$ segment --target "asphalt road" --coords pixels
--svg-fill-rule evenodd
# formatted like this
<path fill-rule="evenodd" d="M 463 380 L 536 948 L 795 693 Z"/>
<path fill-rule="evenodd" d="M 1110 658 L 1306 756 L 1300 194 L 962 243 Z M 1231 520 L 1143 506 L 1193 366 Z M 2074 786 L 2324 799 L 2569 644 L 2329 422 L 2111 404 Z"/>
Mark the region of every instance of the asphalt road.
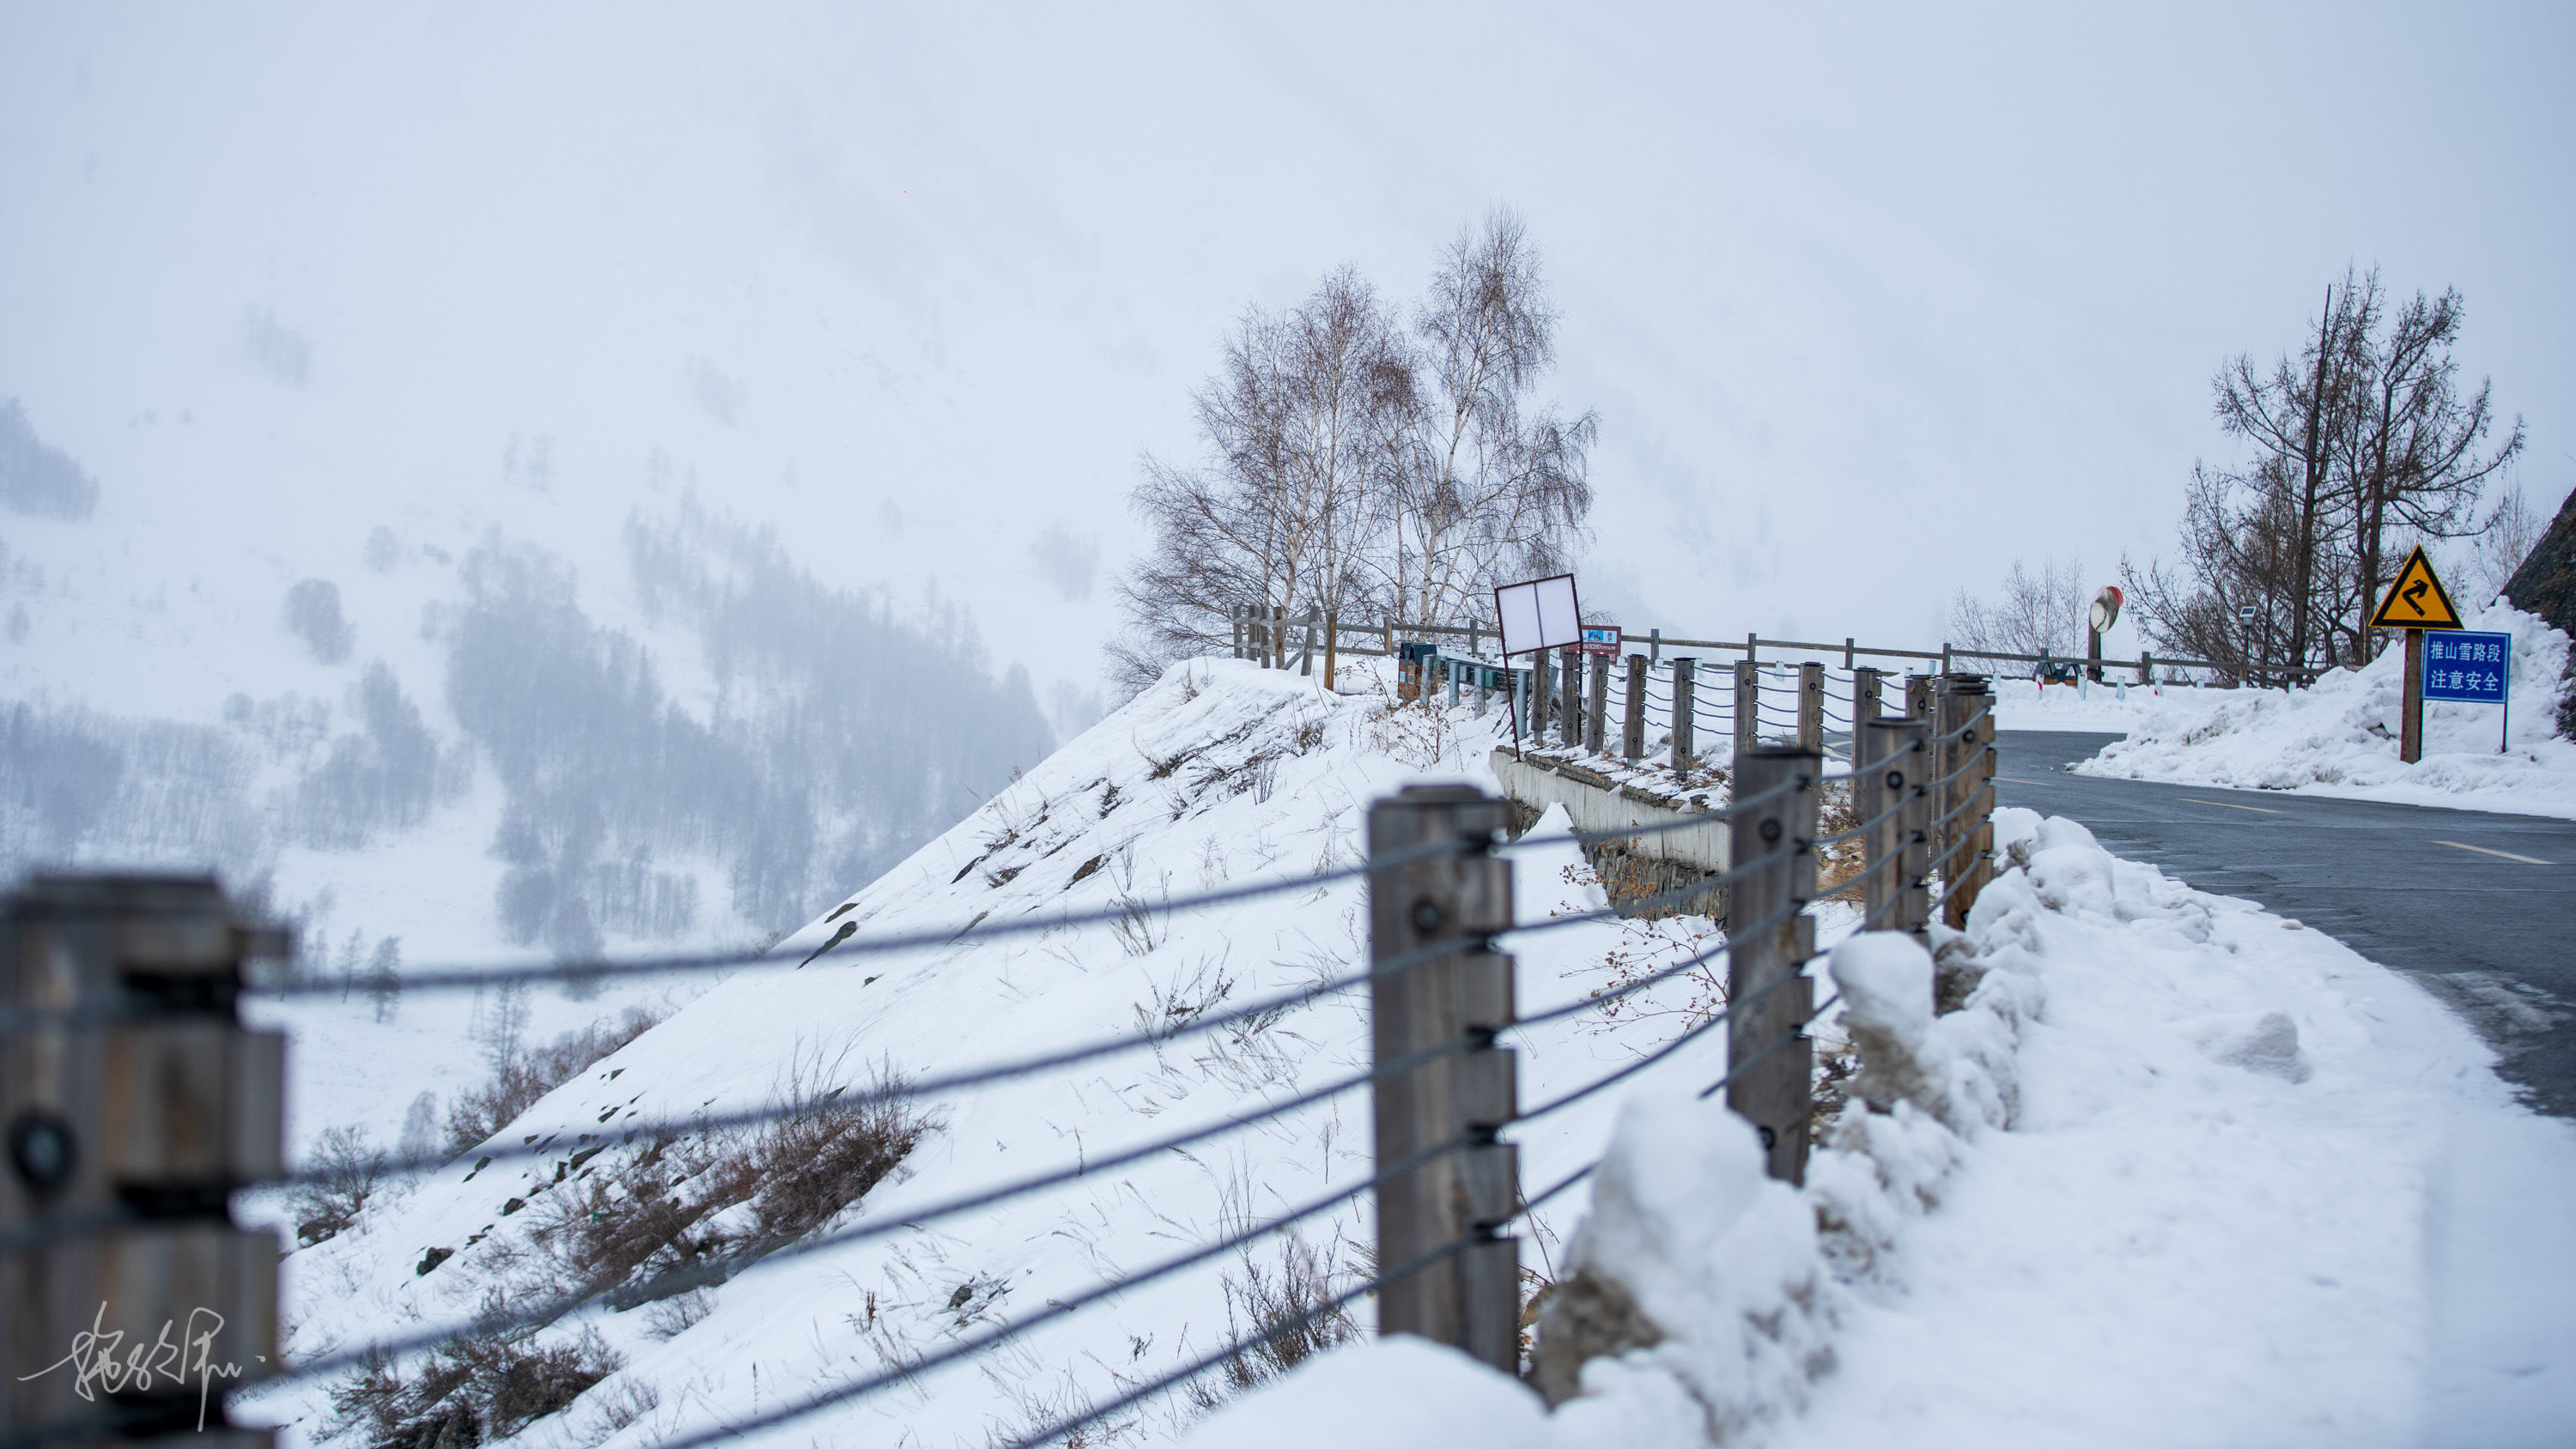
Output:
<path fill-rule="evenodd" d="M 2151 864 L 2203 891 L 2247 898 L 2334 936 L 2375 961 L 2413 976 L 2470 1020 L 2504 1057 L 2500 1070 L 2541 1111 L 2576 1117 L 2576 821 L 2294 795 L 2088 778 L 2064 772 L 2117 735 L 2018 731 L 1998 733 L 1998 800 L 2084 823 L 2114 854 Z"/>

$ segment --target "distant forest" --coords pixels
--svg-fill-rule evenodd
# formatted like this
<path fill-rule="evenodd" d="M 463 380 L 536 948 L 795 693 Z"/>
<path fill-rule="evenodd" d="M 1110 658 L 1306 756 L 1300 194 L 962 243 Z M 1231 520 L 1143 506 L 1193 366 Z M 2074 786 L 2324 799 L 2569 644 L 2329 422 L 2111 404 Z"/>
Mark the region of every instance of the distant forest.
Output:
<path fill-rule="evenodd" d="M 885 595 L 828 586 L 794 563 L 774 535 L 707 514 L 692 501 L 665 516 L 631 518 L 625 530 L 631 577 L 659 640 L 692 639 L 718 681 L 712 706 L 683 704 L 663 683 L 652 645 L 583 612 L 570 568 L 543 550 L 492 533 L 455 565 L 463 597 L 430 613 L 446 658 L 440 685 L 463 735 L 442 740 L 396 674 L 380 659 L 353 666 L 342 700 L 231 697 L 219 723 L 123 718 L 72 705 L 18 702 L 0 710 L 0 869 L 107 862 L 215 868 L 255 900 L 264 894 L 280 847 L 352 850 L 414 828 L 489 772 L 506 792 L 501 826 L 489 849 L 507 865 L 494 907 L 504 935 L 572 957 L 598 951 L 607 932 L 652 938 L 696 929 L 710 906 L 730 906 L 754 931 L 783 931 L 900 860 L 1049 750 L 1052 742 L 1022 670 L 993 675 L 970 623 L 952 607 L 902 614 Z M 353 657 L 335 586 L 307 579 L 290 591 L 279 616 L 325 663 Z M 701 901 L 701 879 L 720 878 L 729 902 Z"/>

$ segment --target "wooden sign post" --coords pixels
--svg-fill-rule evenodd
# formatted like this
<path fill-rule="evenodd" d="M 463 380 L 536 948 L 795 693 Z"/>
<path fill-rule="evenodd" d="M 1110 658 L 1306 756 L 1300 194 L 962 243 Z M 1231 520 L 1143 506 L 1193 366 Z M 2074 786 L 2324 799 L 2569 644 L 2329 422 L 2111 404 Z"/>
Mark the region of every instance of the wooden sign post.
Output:
<path fill-rule="evenodd" d="M 2423 753 L 2423 707 L 2426 631 L 2461 629 L 2461 618 L 2420 545 L 2412 550 L 2370 622 L 2372 628 L 2405 631 L 2405 646 L 2400 758 L 2403 763 L 2419 763 Z"/>

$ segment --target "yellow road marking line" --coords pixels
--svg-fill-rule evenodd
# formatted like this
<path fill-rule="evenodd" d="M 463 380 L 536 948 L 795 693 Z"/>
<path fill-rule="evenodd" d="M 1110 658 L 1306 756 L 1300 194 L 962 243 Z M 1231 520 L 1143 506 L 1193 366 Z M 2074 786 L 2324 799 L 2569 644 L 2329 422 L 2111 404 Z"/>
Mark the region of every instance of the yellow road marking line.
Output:
<path fill-rule="evenodd" d="M 2523 863 L 2549 865 L 2554 863 L 2524 855 L 2446 840 L 2435 840 L 2433 843 L 2446 845 L 2461 849 L 2495 856 Z"/>
<path fill-rule="evenodd" d="M 2283 811 L 2261 807 L 2254 807 L 2218 801 L 2201 799 L 2194 797 L 2181 797 L 2190 803 L 2196 803 L 2259 813 L 2284 813 Z"/>

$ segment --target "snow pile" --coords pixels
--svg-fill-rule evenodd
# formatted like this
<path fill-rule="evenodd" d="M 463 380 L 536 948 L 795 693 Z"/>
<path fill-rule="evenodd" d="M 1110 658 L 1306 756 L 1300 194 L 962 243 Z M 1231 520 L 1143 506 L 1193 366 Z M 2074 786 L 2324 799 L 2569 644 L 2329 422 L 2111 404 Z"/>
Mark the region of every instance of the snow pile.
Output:
<path fill-rule="evenodd" d="M 2469 1030 L 2418 989 L 2317 932 L 2108 855 L 2080 825 L 2007 809 L 1996 827 L 2009 864 L 1935 962 L 1909 943 L 1849 942 L 1831 954 L 1845 1031 L 1870 1059 L 1800 1192 L 1762 1180 L 1744 1127 L 1695 1104 L 1636 1095 L 1576 1237 L 1573 1262 L 1619 1281 L 1648 1330 L 1583 1368 L 1580 1396 L 1547 1415 L 1522 1385 L 1460 1365 L 1434 1378 L 1418 1344 L 1354 1346 L 1214 1417 L 1188 1441 L 1196 1449 L 1282 1442 L 1275 1425 L 1330 1421 L 1336 1444 L 1415 1449 L 1427 1395 L 1511 1445 L 1772 1446 L 2257 1443 L 2280 1445 L 2555 1444 L 2576 1416 L 2576 1307 L 2535 1286 L 2576 1274 L 2576 1226 L 2534 1205 L 2576 1195 L 2576 1130 L 2518 1107 Z M 1922 1006 L 1935 988 L 1965 987 L 1966 1009 L 1936 1017 Z"/>
<path fill-rule="evenodd" d="M 2305 791 L 2354 797 L 2576 817 L 2576 743 L 2552 735 L 2569 656 L 2569 637 L 2534 616 L 2500 603 L 2471 621 L 2471 628 L 2512 635 L 2510 733 L 2503 732 L 2495 706 L 2430 702 L 2425 707 L 2425 753 L 2420 763 L 2405 766 L 2397 757 L 2402 720 L 2403 650 L 2394 646 L 2359 671 L 2337 671 L 2302 692 L 2247 691 L 2217 696 L 2215 708 L 2174 707 L 2151 712 L 2127 737 L 2074 767 L 2078 773 L 2209 786 Z"/>

